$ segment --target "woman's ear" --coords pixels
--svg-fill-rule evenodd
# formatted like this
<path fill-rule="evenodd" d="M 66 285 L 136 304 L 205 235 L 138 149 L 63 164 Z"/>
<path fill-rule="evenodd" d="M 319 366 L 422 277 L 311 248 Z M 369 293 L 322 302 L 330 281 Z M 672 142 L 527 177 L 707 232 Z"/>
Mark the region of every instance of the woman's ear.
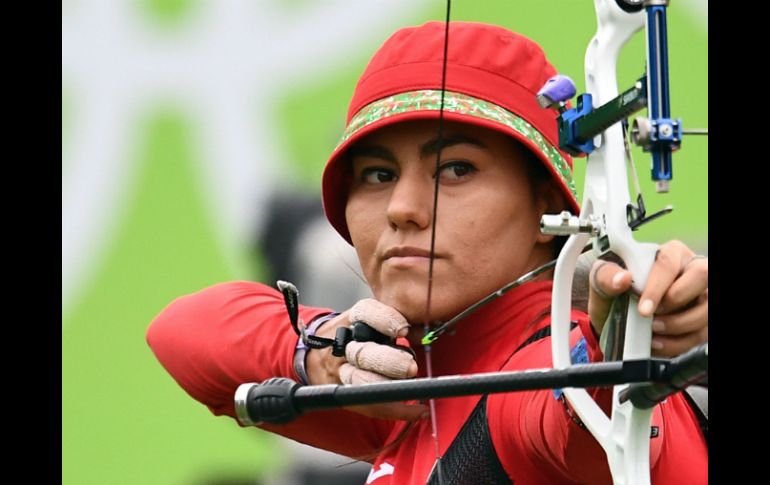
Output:
<path fill-rule="evenodd" d="M 537 201 L 536 202 L 537 213 L 540 217 L 545 214 L 558 214 L 567 208 L 568 204 L 559 188 L 551 180 L 542 180 L 538 185 L 536 192 Z M 554 240 L 555 235 L 545 234 L 540 231 L 536 240 L 541 243 L 549 243 Z"/>

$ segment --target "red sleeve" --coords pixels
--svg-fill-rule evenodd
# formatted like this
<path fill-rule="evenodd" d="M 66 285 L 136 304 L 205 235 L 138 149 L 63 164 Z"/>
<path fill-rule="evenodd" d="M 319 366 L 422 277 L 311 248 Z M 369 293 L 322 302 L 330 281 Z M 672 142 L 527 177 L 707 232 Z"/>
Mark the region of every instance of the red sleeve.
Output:
<path fill-rule="evenodd" d="M 564 403 L 555 397 L 554 390 L 499 394 L 490 398 L 488 407 L 490 432 L 501 462 L 515 483 L 554 483 L 563 484 L 584 483 L 612 485 L 612 480 L 605 452 L 589 432 L 571 417 Z M 675 395 L 654 409 L 651 425 L 659 431 L 657 437 L 651 439 L 651 458 L 653 483 L 661 484 L 687 483 L 691 485 L 707 483 L 707 449 L 696 418 L 681 395 Z M 506 370 L 546 367 L 552 367 L 550 338 L 545 338 L 522 349 L 507 366 Z M 573 348 L 583 336 L 582 329 L 586 330 L 585 343 L 590 362 L 602 359 L 596 338 L 586 317 L 571 334 L 570 343 Z M 595 388 L 587 390 L 608 415 L 611 408 L 612 388 Z"/>
<path fill-rule="evenodd" d="M 233 282 L 220 284 L 176 299 L 153 320 L 147 332 L 147 342 L 162 365 L 188 394 L 208 407 L 214 414 L 235 417 L 233 399 L 236 388 L 242 383 L 262 381 L 277 376 L 298 379 L 293 369 L 293 359 L 297 338 L 289 322 L 282 295 L 270 286 L 251 282 Z M 264 428 L 301 442 L 349 456 L 358 456 L 369 453 L 383 445 L 393 422 L 372 419 L 344 410 L 309 413 L 286 425 L 265 425 Z M 332 311 L 328 309 L 300 306 L 300 318 L 306 322 Z"/>
<path fill-rule="evenodd" d="M 490 432 L 501 462 L 515 483 L 550 483 L 559 484 L 588 483 L 600 485 L 612 483 L 604 451 L 591 434 L 570 417 L 562 401 L 556 398 L 553 390 L 544 390 L 501 394 L 490 397 L 488 402 Z M 544 338 L 521 349 L 506 366 L 504 370 L 520 370 L 552 367 L 551 348 L 551 338 Z M 612 393 L 611 389 L 589 389 L 590 394 L 601 403 L 604 410 L 610 407 Z M 577 320 L 580 328 L 574 329 L 570 335 L 570 344 L 572 348 L 582 336 L 581 332 L 588 320 L 585 316 L 572 314 L 573 320 Z M 596 338 L 586 338 L 586 350 L 590 359 L 596 356 L 595 348 Z"/>

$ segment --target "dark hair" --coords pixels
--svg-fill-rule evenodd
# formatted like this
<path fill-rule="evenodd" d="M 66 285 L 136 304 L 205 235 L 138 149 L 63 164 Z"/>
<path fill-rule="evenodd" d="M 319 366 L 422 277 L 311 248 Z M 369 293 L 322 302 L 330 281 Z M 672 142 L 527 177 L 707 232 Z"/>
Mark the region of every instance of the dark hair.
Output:
<path fill-rule="evenodd" d="M 546 167 L 537 155 L 522 144 L 516 140 L 513 140 L 521 149 L 525 156 L 526 168 L 530 180 L 533 196 L 536 196 L 544 184 L 553 184 L 553 176 Z M 554 259 L 556 259 L 567 240 L 568 236 L 556 236 L 552 243 L 552 254 Z M 565 210 L 569 205 L 563 195 L 559 210 Z"/>

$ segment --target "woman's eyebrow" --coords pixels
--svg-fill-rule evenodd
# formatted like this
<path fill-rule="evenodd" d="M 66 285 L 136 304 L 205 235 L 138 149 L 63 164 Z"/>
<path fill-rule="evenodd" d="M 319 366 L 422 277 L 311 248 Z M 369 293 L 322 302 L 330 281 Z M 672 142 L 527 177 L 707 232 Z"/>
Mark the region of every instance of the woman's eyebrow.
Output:
<path fill-rule="evenodd" d="M 365 157 L 376 158 L 392 162 L 397 163 L 395 155 L 388 149 L 382 146 L 376 145 L 360 145 L 350 148 L 349 153 L 351 160 L 357 157 Z"/>
<path fill-rule="evenodd" d="M 420 154 L 422 158 L 432 155 L 434 155 L 441 149 L 460 144 L 469 144 L 484 149 L 489 149 L 486 145 L 477 139 L 463 134 L 459 134 L 440 138 L 438 137 L 434 138 L 420 146 Z"/>

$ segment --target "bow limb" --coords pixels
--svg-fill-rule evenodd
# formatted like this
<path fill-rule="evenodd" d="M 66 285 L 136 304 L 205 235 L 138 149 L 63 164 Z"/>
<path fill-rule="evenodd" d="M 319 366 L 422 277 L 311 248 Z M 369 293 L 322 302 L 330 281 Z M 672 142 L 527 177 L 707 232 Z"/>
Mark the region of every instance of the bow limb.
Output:
<path fill-rule="evenodd" d="M 627 220 L 626 207 L 630 203 L 622 127 L 616 122 L 594 139 L 595 149 L 588 157 L 580 220 L 592 222 L 593 234 L 572 234 L 561 252 L 555 269 L 552 302 L 552 350 L 554 368 L 563 369 L 571 366 L 569 342 L 572 278 L 579 254 L 589 238 L 593 238 L 594 251 L 599 255 L 612 252 L 621 257 L 633 275 L 636 287 L 644 288 L 658 245 L 635 242 Z M 646 485 L 650 483 L 649 438 L 652 409 L 639 409 L 627 401 L 621 405 L 618 396 L 628 385 L 620 385 L 613 388 L 612 414 L 609 418 L 583 388 L 565 388 L 564 392 L 572 407 L 606 452 L 614 484 Z M 645 23 L 645 11 L 630 13 L 621 10 L 614 0 L 595 0 L 598 28 L 587 49 L 585 63 L 586 88 L 597 107 L 617 97 L 616 63 L 621 48 Z M 643 317 L 637 312 L 638 300 L 633 294 L 628 309 L 623 359 L 641 359 L 650 357 L 651 319 Z"/>

